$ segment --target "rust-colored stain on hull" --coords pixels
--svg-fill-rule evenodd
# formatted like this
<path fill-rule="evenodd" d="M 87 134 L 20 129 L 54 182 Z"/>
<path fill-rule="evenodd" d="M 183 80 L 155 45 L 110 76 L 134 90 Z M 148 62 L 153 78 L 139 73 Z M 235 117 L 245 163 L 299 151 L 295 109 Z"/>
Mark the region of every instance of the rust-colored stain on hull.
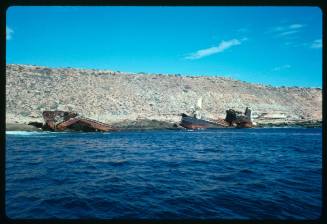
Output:
<path fill-rule="evenodd" d="M 200 119 L 191 116 L 185 115 L 187 114 L 182 114 L 182 119 L 180 125 L 185 128 L 190 129 L 201 129 L 212 128 L 216 128 L 227 127 L 226 123 L 219 121 L 220 120 L 211 121 Z"/>
<path fill-rule="evenodd" d="M 241 122 L 237 124 L 237 127 L 242 128 L 252 128 L 253 126 L 252 122 L 248 121 L 244 121 L 246 122 Z"/>
<path fill-rule="evenodd" d="M 205 125 L 200 125 L 190 124 L 186 124 L 182 123 L 181 126 L 188 129 L 205 129 L 209 127 Z"/>

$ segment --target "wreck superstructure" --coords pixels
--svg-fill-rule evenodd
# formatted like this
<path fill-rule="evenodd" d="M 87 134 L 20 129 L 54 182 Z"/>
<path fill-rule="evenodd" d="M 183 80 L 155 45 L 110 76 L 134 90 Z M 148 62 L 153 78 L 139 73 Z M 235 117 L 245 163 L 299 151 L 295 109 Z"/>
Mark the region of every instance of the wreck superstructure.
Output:
<path fill-rule="evenodd" d="M 225 121 L 229 123 L 230 126 L 232 126 L 244 128 L 248 128 L 253 127 L 252 115 L 252 111 L 247 106 L 244 113 L 244 115 L 242 112 L 231 109 L 227 110 L 226 112 L 226 116 Z"/>

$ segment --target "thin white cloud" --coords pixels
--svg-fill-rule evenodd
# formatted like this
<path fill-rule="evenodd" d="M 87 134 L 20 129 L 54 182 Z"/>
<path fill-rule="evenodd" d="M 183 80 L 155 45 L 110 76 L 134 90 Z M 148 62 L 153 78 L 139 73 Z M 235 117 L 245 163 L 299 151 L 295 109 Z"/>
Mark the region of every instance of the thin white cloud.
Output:
<path fill-rule="evenodd" d="M 247 40 L 247 38 L 244 38 L 240 40 L 238 39 L 233 39 L 226 41 L 221 41 L 218 46 L 208 48 L 199 50 L 193 53 L 184 58 L 187 59 L 191 59 L 189 60 L 198 59 L 215 54 L 220 53 L 234 46 L 240 45 L 243 41 Z"/>
<path fill-rule="evenodd" d="M 294 34 L 300 32 L 297 30 L 292 30 L 284 32 L 278 34 L 277 36 L 281 37 L 282 36 L 286 36 Z"/>
<path fill-rule="evenodd" d="M 277 26 L 279 27 L 274 27 L 269 29 L 267 32 L 268 33 L 278 32 L 286 30 L 285 29 L 285 27 Z"/>
<path fill-rule="evenodd" d="M 307 43 L 301 43 L 300 37 L 301 37 L 300 33 L 306 25 L 307 24 L 294 23 L 292 24 L 286 24 L 282 26 L 271 27 L 266 33 L 272 35 L 273 38 L 277 38 L 286 41 L 282 44 L 285 46 L 290 47 L 299 47 L 307 45 Z"/>
<path fill-rule="evenodd" d="M 298 29 L 303 27 L 305 25 L 301 24 L 293 24 L 288 27 L 291 29 Z"/>
<path fill-rule="evenodd" d="M 296 33 L 300 32 L 300 30 L 306 25 L 302 24 L 289 24 L 291 25 L 283 26 L 279 26 L 270 28 L 266 33 L 271 33 L 275 34 L 275 37 L 283 37 L 292 35 Z"/>
<path fill-rule="evenodd" d="M 318 39 L 316 40 L 315 40 L 312 42 L 310 47 L 313 48 L 322 48 L 322 39 Z"/>
<path fill-rule="evenodd" d="M 6 27 L 6 40 L 10 40 L 12 37 L 12 35 L 14 32 L 12 29 L 7 26 Z"/>
<path fill-rule="evenodd" d="M 287 69 L 291 68 L 291 65 L 287 64 L 285 65 L 279 66 L 272 69 L 272 71 L 278 71 Z"/>

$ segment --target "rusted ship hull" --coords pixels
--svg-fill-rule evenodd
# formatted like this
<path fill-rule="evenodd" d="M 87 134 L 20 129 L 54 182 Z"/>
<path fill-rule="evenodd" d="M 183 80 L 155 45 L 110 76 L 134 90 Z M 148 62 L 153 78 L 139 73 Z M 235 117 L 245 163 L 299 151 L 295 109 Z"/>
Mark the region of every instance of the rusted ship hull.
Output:
<path fill-rule="evenodd" d="M 60 111 L 44 111 L 43 116 L 45 123 L 42 128 L 43 130 L 58 131 L 72 130 L 75 131 L 100 131 L 105 132 L 110 131 L 114 131 L 118 130 L 114 128 L 107 124 L 90 119 L 81 117 L 78 117 L 78 114 L 74 112 Z"/>
<path fill-rule="evenodd" d="M 224 125 L 217 123 L 201 119 L 199 119 L 186 115 L 187 114 L 182 114 L 182 119 L 180 123 L 181 126 L 187 129 L 199 129 L 216 128 L 220 128 L 224 127 Z"/>
<path fill-rule="evenodd" d="M 204 129 L 209 127 L 209 125 L 206 121 L 198 119 L 188 116 L 186 117 L 182 117 L 182 119 L 180 125 L 185 128 L 190 129 Z"/>
<path fill-rule="evenodd" d="M 242 121 L 244 122 L 240 122 L 236 124 L 236 127 L 241 128 L 252 128 L 253 127 L 253 123 L 250 121 Z"/>

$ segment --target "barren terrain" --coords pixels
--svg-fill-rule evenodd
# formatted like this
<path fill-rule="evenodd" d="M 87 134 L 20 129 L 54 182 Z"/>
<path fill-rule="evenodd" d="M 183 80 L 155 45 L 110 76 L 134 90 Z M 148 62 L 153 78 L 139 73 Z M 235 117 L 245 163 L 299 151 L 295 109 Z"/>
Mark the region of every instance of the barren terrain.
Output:
<path fill-rule="evenodd" d="M 224 77 L 194 76 L 160 74 L 126 73 L 103 70 L 98 70 L 63 68 L 56 69 L 38 66 L 9 64 L 6 68 L 6 123 L 17 123 L 26 124 L 32 121 L 42 122 L 42 110 L 64 110 L 75 111 L 83 116 L 95 119 L 110 124 L 129 122 L 133 122 L 144 119 L 176 123 L 180 122 L 180 113 L 190 113 L 200 96 L 203 98 L 202 109 L 202 115 L 208 119 L 225 118 L 225 111 L 230 108 L 237 110 L 244 111 L 247 106 L 253 110 L 254 120 L 258 123 L 277 123 L 322 121 L 322 90 L 318 88 L 278 87 L 249 83 Z"/>

